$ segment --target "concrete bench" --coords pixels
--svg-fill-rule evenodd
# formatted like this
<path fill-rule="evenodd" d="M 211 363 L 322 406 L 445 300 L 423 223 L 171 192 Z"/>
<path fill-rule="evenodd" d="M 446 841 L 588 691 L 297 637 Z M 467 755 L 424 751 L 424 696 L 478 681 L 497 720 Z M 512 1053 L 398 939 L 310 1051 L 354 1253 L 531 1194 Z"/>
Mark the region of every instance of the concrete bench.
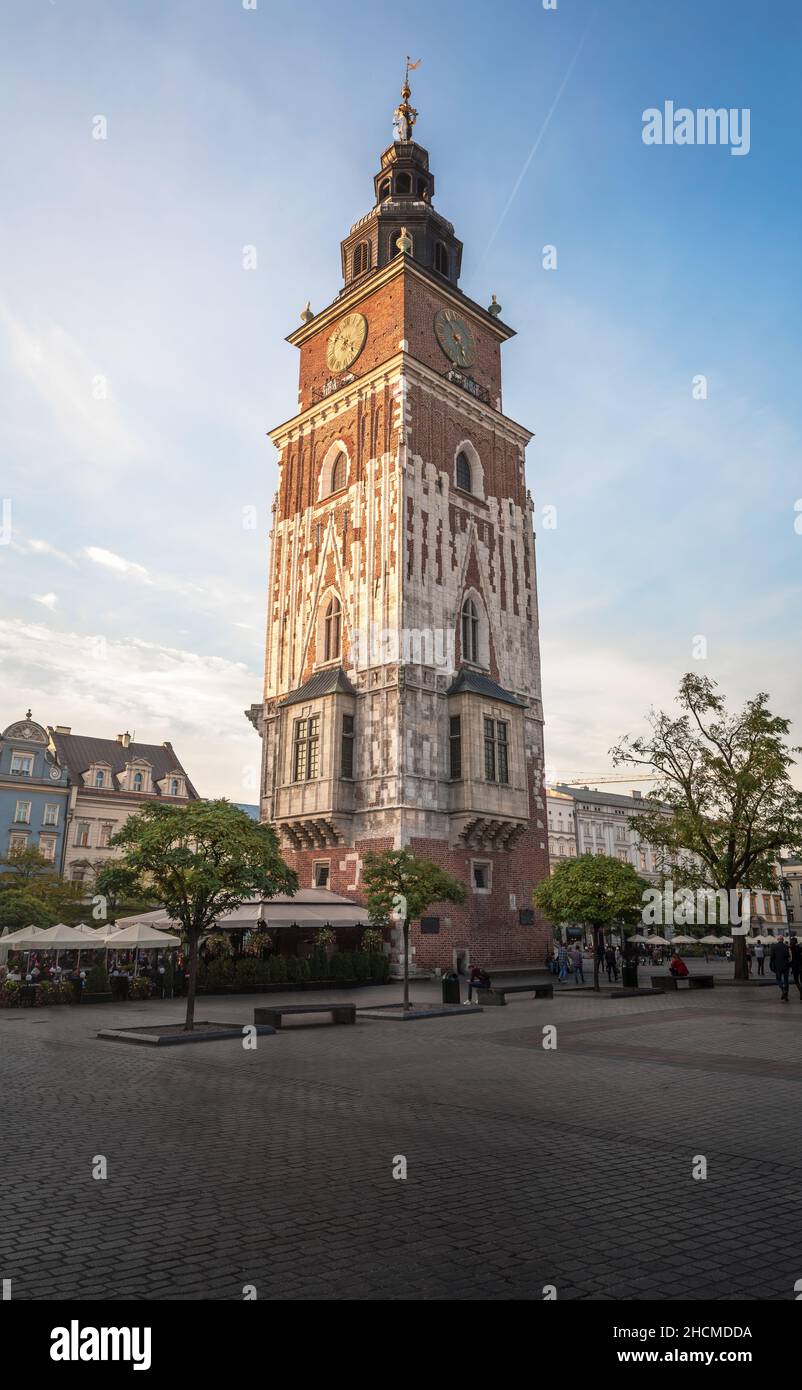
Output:
<path fill-rule="evenodd" d="M 477 1001 L 483 1004 L 498 1005 L 506 1005 L 506 995 L 526 992 L 533 993 L 535 998 L 553 998 L 554 986 L 552 982 L 538 982 L 525 984 L 495 985 L 490 990 L 475 990 Z"/>
<path fill-rule="evenodd" d="M 267 1024 L 277 1029 L 282 1028 L 282 1015 L 330 1014 L 333 1024 L 356 1024 L 356 1004 L 338 1002 L 333 1004 L 327 1003 L 319 1003 L 308 1005 L 273 1005 L 254 1008 L 254 1024 Z"/>
<path fill-rule="evenodd" d="M 714 988 L 715 976 L 711 974 L 695 974 L 684 977 L 657 975 L 651 975 L 652 987 L 667 990 L 677 990 L 680 984 L 687 984 L 690 989 Z"/>

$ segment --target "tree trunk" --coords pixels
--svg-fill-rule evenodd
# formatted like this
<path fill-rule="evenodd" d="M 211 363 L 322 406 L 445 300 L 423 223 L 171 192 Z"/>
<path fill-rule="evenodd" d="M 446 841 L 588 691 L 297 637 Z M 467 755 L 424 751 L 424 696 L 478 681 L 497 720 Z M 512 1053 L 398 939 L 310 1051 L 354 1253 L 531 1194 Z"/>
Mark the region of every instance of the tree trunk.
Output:
<path fill-rule="evenodd" d="M 409 992 L 409 918 L 405 918 L 403 925 L 404 966 L 403 985 L 403 1006 L 404 1010 L 410 1009 Z"/>
<path fill-rule="evenodd" d="M 599 946 L 604 943 L 600 928 L 593 926 L 593 933 L 594 969 L 594 991 L 600 992 L 599 975 Z"/>
<path fill-rule="evenodd" d="M 187 983 L 187 1004 L 184 1031 L 193 1031 L 194 1025 L 194 1014 L 198 953 L 198 946 L 199 932 L 192 932 L 189 936 L 189 967 Z"/>

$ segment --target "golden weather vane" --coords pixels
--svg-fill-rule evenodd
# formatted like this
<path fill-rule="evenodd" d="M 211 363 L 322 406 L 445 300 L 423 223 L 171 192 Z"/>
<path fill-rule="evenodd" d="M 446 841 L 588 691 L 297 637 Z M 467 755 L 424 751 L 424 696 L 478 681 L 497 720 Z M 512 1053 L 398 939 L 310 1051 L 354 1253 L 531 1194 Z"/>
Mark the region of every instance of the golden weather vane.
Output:
<path fill-rule="evenodd" d="M 410 141 L 412 137 L 412 131 L 419 112 L 410 106 L 411 90 L 409 84 L 409 73 L 419 67 L 422 60 L 413 61 L 407 54 L 404 84 L 401 93 L 402 101 L 394 111 L 394 133 L 400 141 Z"/>

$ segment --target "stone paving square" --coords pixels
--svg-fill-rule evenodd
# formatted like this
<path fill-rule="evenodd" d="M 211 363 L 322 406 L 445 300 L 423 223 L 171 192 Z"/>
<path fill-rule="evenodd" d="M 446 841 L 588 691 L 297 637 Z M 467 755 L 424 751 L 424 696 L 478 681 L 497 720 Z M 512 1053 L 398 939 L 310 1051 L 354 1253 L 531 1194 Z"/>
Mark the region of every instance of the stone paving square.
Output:
<path fill-rule="evenodd" d="M 516 1000 L 503 1009 L 394 1027 L 363 1018 L 353 1027 L 298 1027 L 261 1039 L 253 1052 L 228 1041 L 156 1050 L 100 1041 L 97 1029 L 181 1019 L 184 1001 L 0 1012 L 3 1082 L 2 1143 L 5 1175 L 0 1270 L 16 1299 L 242 1299 L 244 1285 L 255 1284 L 259 1300 L 541 1300 L 545 1284 L 556 1284 L 559 1299 L 793 1300 L 802 1271 L 802 1212 L 797 1199 L 802 1083 L 802 1002 L 781 1005 L 775 990 L 718 989 L 712 992 L 619 999 Z M 204 998 L 204 1018 L 249 1023 L 264 995 Z M 390 989 L 356 991 L 358 1005 L 390 1002 Z M 417 984 L 412 997 L 432 1004 L 439 995 L 434 984 Z M 546 1024 L 557 1025 L 557 1049 L 541 1046 Z M 106 1157 L 108 1178 L 93 1179 L 93 1161 Z M 691 1177 L 698 1155 L 707 1159 L 707 1179 Z M 406 1158 L 407 1179 L 392 1177 L 399 1156 Z"/>

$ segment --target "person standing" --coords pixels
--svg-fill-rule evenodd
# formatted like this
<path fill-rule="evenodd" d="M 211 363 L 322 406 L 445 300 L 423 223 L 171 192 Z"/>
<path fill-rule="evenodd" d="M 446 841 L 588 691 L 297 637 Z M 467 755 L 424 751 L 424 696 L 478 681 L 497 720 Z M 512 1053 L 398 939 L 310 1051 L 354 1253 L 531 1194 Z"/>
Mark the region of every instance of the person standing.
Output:
<path fill-rule="evenodd" d="M 563 942 L 558 949 L 558 975 L 560 984 L 567 978 L 568 970 L 568 954 L 566 946 Z"/>
<path fill-rule="evenodd" d="M 757 976 L 764 976 L 765 956 L 765 947 L 761 942 L 755 945 L 755 959 L 757 963 Z"/>
<path fill-rule="evenodd" d="M 789 949 L 781 935 L 771 947 L 770 966 L 774 973 L 778 986 L 781 991 L 781 998 L 782 1002 L 788 1002 L 790 955 Z"/>
<path fill-rule="evenodd" d="M 577 985 L 581 982 L 584 986 L 583 960 L 582 951 L 577 943 L 571 952 L 571 960 L 575 984 Z"/>
<path fill-rule="evenodd" d="M 790 964 L 794 982 L 799 992 L 800 1000 L 802 1000 L 802 949 L 796 936 L 790 937 Z"/>

